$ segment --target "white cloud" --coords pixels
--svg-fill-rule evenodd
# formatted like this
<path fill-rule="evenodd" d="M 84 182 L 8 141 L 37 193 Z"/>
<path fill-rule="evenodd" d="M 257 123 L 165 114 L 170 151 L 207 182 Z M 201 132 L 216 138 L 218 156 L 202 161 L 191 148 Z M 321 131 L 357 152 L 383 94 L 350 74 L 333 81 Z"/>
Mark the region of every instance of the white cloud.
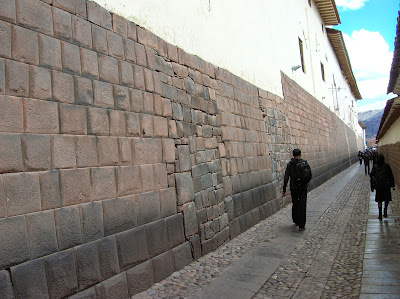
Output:
<path fill-rule="evenodd" d="M 336 6 L 340 7 L 344 9 L 348 9 L 355 10 L 360 8 L 364 6 L 365 3 L 369 1 L 369 0 L 335 0 Z"/>
<path fill-rule="evenodd" d="M 373 103 L 368 104 L 360 106 L 359 104 L 358 106 L 358 112 L 363 112 L 373 110 L 380 110 L 385 108 L 387 101 L 388 100 L 384 100 L 380 101 L 377 101 Z M 391 98 L 393 97 L 389 97 L 388 99 Z"/>
<path fill-rule="evenodd" d="M 352 35 L 343 34 L 347 50 L 349 55 L 352 68 L 361 94 L 364 99 L 376 99 L 377 101 L 387 97 L 387 88 L 389 81 L 389 77 L 393 55 L 393 52 L 389 52 L 389 47 L 379 32 L 372 32 L 362 29 L 359 31 L 353 31 Z"/>

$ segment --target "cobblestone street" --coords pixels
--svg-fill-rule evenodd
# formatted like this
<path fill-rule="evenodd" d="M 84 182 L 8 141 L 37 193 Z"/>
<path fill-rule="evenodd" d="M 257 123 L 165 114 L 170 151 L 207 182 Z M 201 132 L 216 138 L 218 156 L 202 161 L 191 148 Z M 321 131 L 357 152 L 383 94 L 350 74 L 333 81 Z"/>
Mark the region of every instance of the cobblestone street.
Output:
<path fill-rule="evenodd" d="M 389 207 L 389 217 L 379 222 L 377 205 L 374 201 L 374 193 L 369 192 L 369 176 L 365 176 L 363 168 L 356 164 L 349 168 L 312 191 L 308 195 L 307 218 L 306 230 L 301 233 L 291 221 L 291 205 L 287 206 L 274 215 L 263 221 L 213 252 L 203 257 L 133 298 L 400 298 L 400 253 L 399 198 L 398 191 L 393 193 L 393 201 Z"/>

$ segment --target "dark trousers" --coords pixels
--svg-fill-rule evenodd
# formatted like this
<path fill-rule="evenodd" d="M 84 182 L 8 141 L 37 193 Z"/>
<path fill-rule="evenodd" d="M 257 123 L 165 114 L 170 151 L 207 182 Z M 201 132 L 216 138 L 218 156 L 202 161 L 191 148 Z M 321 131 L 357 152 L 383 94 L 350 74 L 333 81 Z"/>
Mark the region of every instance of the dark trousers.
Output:
<path fill-rule="evenodd" d="M 365 172 L 365 174 L 370 174 L 370 164 L 369 160 L 364 160 Z"/>
<path fill-rule="evenodd" d="M 292 205 L 293 203 L 292 210 L 292 218 L 294 223 L 298 224 L 300 228 L 304 228 L 306 223 L 306 216 L 307 194 L 307 189 L 303 189 L 297 190 L 291 189 Z"/>

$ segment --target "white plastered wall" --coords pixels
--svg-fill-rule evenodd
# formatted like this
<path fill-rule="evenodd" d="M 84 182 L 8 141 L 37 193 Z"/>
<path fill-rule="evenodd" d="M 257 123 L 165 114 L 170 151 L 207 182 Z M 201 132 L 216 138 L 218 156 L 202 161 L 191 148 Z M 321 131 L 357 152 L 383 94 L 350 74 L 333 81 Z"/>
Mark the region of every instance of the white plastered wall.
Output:
<path fill-rule="evenodd" d="M 282 96 L 281 78 L 280 73 L 282 71 L 293 79 L 306 90 L 334 112 L 349 126 L 361 136 L 362 132 L 358 124 L 356 102 L 342 73 L 325 31 L 315 2 L 310 7 L 307 0 L 172 0 L 94 0 L 99 4 L 109 10 L 122 16 L 151 31 L 168 42 L 179 47 L 237 75 L 263 89 Z M 301 70 L 292 71 L 291 67 L 300 64 L 299 37 L 303 42 L 306 73 Z M 325 83 L 321 78 L 321 62 L 325 65 Z"/>

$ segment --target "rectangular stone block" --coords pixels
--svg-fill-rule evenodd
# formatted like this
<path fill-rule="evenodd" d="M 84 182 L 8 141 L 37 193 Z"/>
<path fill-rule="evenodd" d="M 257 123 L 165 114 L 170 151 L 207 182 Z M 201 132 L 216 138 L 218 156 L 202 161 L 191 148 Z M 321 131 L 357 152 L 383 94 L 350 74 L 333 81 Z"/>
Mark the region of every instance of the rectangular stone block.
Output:
<path fill-rule="evenodd" d="M 0 177 L 0 218 L 3 218 L 7 216 L 6 199 L 6 198 L 4 190 L 3 176 L 1 174 Z"/>
<path fill-rule="evenodd" d="M 93 104 L 93 89 L 92 80 L 87 78 L 76 76 L 74 76 L 74 80 L 75 100 L 76 104 L 81 105 L 85 105 L 92 106 Z"/>
<path fill-rule="evenodd" d="M 168 250 L 168 236 L 166 223 L 164 219 L 158 221 L 146 224 L 145 227 L 147 243 L 147 246 L 150 258 L 158 255 Z"/>
<path fill-rule="evenodd" d="M 78 206 L 71 207 L 67 207 L 58 209 L 55 210 L 55 219 L 57 235 L 58 245 L 59 250 L 62 250 L 73 247 L 82 243 L 82 239 L 80 219 Z"/>
<path fill-rule="evenodd" d="M 125 52 L 123 40 L 123 37 L 113 32 L 109 31 L 107 31 L 107 37 L 108 49 L 109 55 L 119 59 L 125 59 L 124 52 Z"/>
<path fill-rule="evenodd" d="M 101 281 L 101 276 L 98 255 L 98 251 L 97 244 L 93 242 L 76 247 L 74 250 L 76 261 L 76 265 L 78 286 L 78 290 L 80 291 L 92 286 Z"/>
<path fill-rule="evenodd" d="M 62 59 L 63 71 L 76 74 L 80 74 L 81 72 L 81 60 L 80 55 L 79 46 L 75 45 L 65 42 L 61 41 L 62 49 Z"/>
<path fill-rule="evenodd" d="M 158 164 L 153 164 L 154 174 L 154 188 L 157 190 L 163 189 L 168 187 L 167 172 L 166 164 L 164 163 L 156 163 Z"/>
<path fill-rule="evenodd" d="M 39 2 L 32 0 L 25 1 L 17 0 L 16 3 L 16 8 L 18 12 L 17 17 L 17 22 L 27 27 L 29 27 L 49 35 L 53 35 L 53 23 L 51 11 L 51 6 L 43 2 Z"/>
<path fill-rule="evenodd" d="M 50 136 L 46 135 L 22 134 L 22 143 L 25 155 L 25 165 L 27 170 L 29 171 L 50 169 L 51 165 L 51 141 Z"/>
<path fill-rule="evenodd" d="M 126 121 L 125 112 L 116 110 L 111 110 L 110 112 L 109 110 L 110 130 L 110 134 L 114 136 L 125 136 L 126 132 Z"/>
<path fill-rule="evenodd" d="M 38 38 L 38 33 L 34 31 L 22 27 L 16 26 L 12 26 L 12 45 L 13 49 L 12 54 L 13 59 L 22 62 L 35 65 L 38 65 L 39 61 Z"/>
<path fill-rule="evenodd" d="M 76 139 L 76 162 L 78 167 L 83 167 L 98 166 L 97 147 L 96 137 L 92 136 L 77 136 Z"/>
<path fill-rule="evenodd" d="M 117 167 L 117 190 L 118 196 L 125 195 L 129 195 L 133 194 L 140 193 L 141 189 L 140 173 L 139 166 L 132 165 L 130 166 L 123 166 Z"/>
<path fill-rule="evenodd" d="M 175 175 L 177 194 L 178 204 L 179 206 L 191 201 L 194 199 L 194 191 L 193 182 L 190 172 L 185 172 L 187 173 L 176 173 Z"/>
<path fill-rule="evenodd" d="M 14 287 L 14 291 L 16 298 L 49 298 L 45 269 L 43 257 L 32 261 L 27 262 L 11 268 L 11 274 L 13 282 Z"/>
<path fill-rule="evenodd" d="M 31 259 L 33 259 L 47 255 L 53 253 L 57 251 L 57 244 L 56 231 L 55 224 L 54 213 L 51 209 L 51 211 L 46 211 L 28 214 L 26 216 L 27 229 L 30 247 Z"/>
<path fill-rule="evenodd" d="M 92 107 L 88 108 L 88 132 L 89 134 L 100 135 L 108 135 L 110 131 L 109 126 L 109 114 L 108 109 L 107 109 Z"/>
<path fill-rule="evenodd" d="M 69 103 L 71 104 L 75 102 L 74 79 L 74 77 L 70 74 L 65 73 L 56 71 L 52 71 L 52 95 L 54 100 L 60 102 L 65 103 Z"/>
<path fill-rule="evenodd" d="M 29 242 L 27 232 L 26 224 L 24 216 L 19 216 L 15 217 L 12 217 L 0 219 L 0 231 L 2 232 L 0 235 L 0 256 L 2 257 L 0 260 L 0 268 L 3 269 L 10 268 L 8 267 L 27 261 L 30 257 L 29 246 Z"/>
<path fill-rule="evenodd" d="M 61 197 L 63 206 L 66 206 L 81 203 L 87 202 L 91 200 L 91 189 L 90 170 L 87 168 L 83 168 L 79 169 L 70 169 L 60 170 Z"/>
<path fill-rule="evenodd" d="M 79 206 L 80 217 L 80 221 L 82 230 L 82 240 L 84 243 L 93 241 L 104 237 L 103 213 L 103 209 L 102 202 L 92 202 L 90 203 L 83 204 Z"/>
<path fill-rule="evenodd" d="M 16 19 L 16 7 L 15 0 L 3 0 L 2 3 L 2 9 L 0 12 L 0 18 L 6 21 L 12 22 L 15 23 Z"/>
<path fill-rule="evenodd" d="M 103 238 L 96 242 L 98 249 L 98 256 L 102 281 L 103 280 L 107 279 L 119 273 L 120 271 L 119 265 L 117 248 L 116 243 L 115 236 L 108 236 L 110 237 Z"/>
<path fill-rule="evenodd" d="M 30 133 L 34 133 L 55 134 L 59 133 L 59 126 L 58 107 L 57 103 L 48 101 L 25 99 L 24 102 L 25 126 L 25 132 Z"/>
<path fill-rule="evenodd" d="M 140 114 L 131 112 L 133 113 L 127 113 L 126 116 L 127 135 L 132 136 L 140 136 L 141 132 L 140 123 Z"/>
<path fill-rule="evenodd" d="M 81 135 L 87 135 L 87 108 L 82 106 L 76 105 L 72 105 L 60 104 L 59 108 L 60 114 L 60 133 L 66 134 Z"/>
<path fill-rule="evenodd" d="M 87 21 L 82 18 L 73 15 L 72 18 L 72 37 L 75 42 L 86 47 L 91 48 L 92 46 L 92 41 L 91 26 L 90 22 Z"/>
<path fill-rule="evenodd" d="M 61 51 L 61 44 L 59 40 L 55 38 L 45 35 L 39 33 L 39 64 L 44 67 L 49 67 L 57 70 L 61 70 L 62 66 Z"/>
<path fill-rule="evenodd" d="M 120 83 L 124 84 L 125 85 L 133 87 L 133 68 L 131 63 L 123 61 L 120 61 L 119 63 L 120 77 Z"/>
<path fill-rule="evenodd" d="M 167 229 L 168 241 L 168 249 L 170 249 L 176 247 L 181 244 L 184 243 L 185 239 L 183 223 L 183 217 L 181 213 L 176 214 L 165 219 Z"/>
<path fill-rule="evenodd" d="M 190 203 L 185 204 L 182 206 L 182 210 L 184 217 L 185 236 L 188 237 L 198 232 L 198 223 L 197 219 L 196 210 L 194 202 L 190 202 Z"/>
<path fill-rule="evenodd" d="M 37 99 L 45 100 L 49 100 L 52 98 L 51 75 L 51 71 L 47 69 L 33 66 L 30 66 L 30 97 Z"/>
<path fill-rule="evenodd" d="M 103 108 L 114 108 L 113 88 L 112 84 L 95 80 L 94 82 L 93 80 L 94 96 L 94 106 L 100 107 Z"/>
<path fill-rule="evenodd" d="M 124 272 L 111 278 L 95 286 L 96 292 L 96 297 L 97 299 L 120 298 L 129 298 L 128 291 L 126 276 L 126 272 Z"/>
<path fill-rule="evenodd" d="M 117 85 L 114 85 L 114 98 L 115 108 L 120 110 L 129 111 L 130 111 L 130 100 L 129 89 L 126 87 L 121 86 Z"/>
<path fill-rule="evenodd" d="M 154 175 L 153 165 L 151 164 L 142 164 L 144 165 L 139 165 L 140 173 L 140 178 L 141 190 L 144 192 L 152 191 L 155 189 L 154 184 Z"/>
<path fill-rule="evenodd" d="M 119 161 L 118 148 L 118 141 L 117 137 L 97 137 L 97 141 L 98 157 L 99 165 L 104 166 L 117 165 Z"/>
<path fill-rule="evenodd" d="M 177 210 L 177 200 L 175 190 L 175 188 L 168 188 L 170 189 L 166 189 L 160 190 L 160 205 L 161 205 L 160 209 L 161 213 L 161 217 L 165 217 L 170 216 L 176 214 Z"/>
<path fill-rule="evenodd" d="M 120 137 L 122 138 L 118 138 L 119 151 L 120 161 L 121 164 L 132 164 L 132 146 L 131 148 L 132 143 L 130 138 L 126 138 Z"/>
<path fill-rule="evenodd" d="M 125 196 L 103 201 L 103 209 L 104 231 L 105 236 L 107 236 L 130 229 L 137 226 L 137 219 L 138 211 L 137 200 L 137 196 Z"/>
<path fill-rule="evenodd" d="M 11 97 L 0 95 L 0 132 L 23 132 L 23 103 L 22 99 L 15 97 Z M 0 91 L 1 93 L 1 86 Z"/>
<path fill-rule="evenodd" d="M 191 250 L 190 242 L 185 242 L 185 243 L 177 247 L 172 249 L 173 254 L 175 263 L 175 267 L 176 271 L 181 269 L 187 265 L 189 265 L 193 260 L 193 258 Z"/>
<path fill-rule="evenodd" d="M 153 164 L 162 162 L 162 144 L 160 139 L 146 138 L 147 139 L 142 138 L 138 138 L 133 140 L 133 152 L 134 156 L 133 163 L 136 164 Z"/>
<path fill-rule="evenodd" d="M 16 96 L 27 97 L 29 94 L 29 65 L 15 61 L 9 60 L 5 60 L 5 75 L 6 73 L 5 82 L 5 91 L 7 95 Z"/>
<path fill-rule="evenodd" d="M 50 298 L 63 298 L 75 294 L 78 290 L 77 278 L 76 265 L 73 249 L 69 249 L 45 257 L 44 259 L 49 292 Z"/>
<path fill-rule="evenodd" d="M 54 33 L 55 37 L 60 38 L 66 40 L 68 40 L 72 38 L 72 27 L 71 14 L 63 10 L 56 7 L 52 7 L 52 13 L 54 25 Z"/>
<path fill-rule="evenodd" d="M 15 171 L 24 171 L 22 151 L 21 138 L 19 134 L 8 134 L 0 133 L 0 173 Z"/>
<path fill-rule="evenodd" d="M 168 125 L 168 119 L 164 117 L 156 116 L 155 115 L 153 122 L 154 120 L 154 136 L 157 137 L 165 137 L 165 138 L 169 136 Z"/>
<path fill-rule="evenodd" d="M 138 206 L 139 210 L 138 217 L 138 225 L 142 225 L 160 219 L 160 202 L 159 193 L 157 192 L 149 192 L 145 193 L 141 193 L 138 198 Z"/>
<path fill-rule="evenodd" d="M 150 260 L 136 266 L 126 271 L 127 281 L 128 286 L 129 296 L 133 296 L 136 294 L 146 290 L 151 287 L 154 283 L 154 277 L 153 270 L 152 261 Z"/>
<path fill-rule="evenodd" d="M 138 112 L 142 112 L 144 104 L 143 103 L 143 92 L 139 90 L 135 89 L 129 89 L 130 93 L 130 98 L 131 104 L 130 102 L 131 111 Z"/>
<path fill-rule="evenodd" d="M 140 119 L 141 136 L 146 137 L 155 137 L 154 132 L 155 131 L 154 124 L 154 116 L 150 114 L 141 114 L 139 115 Z"/>
<path fill-rule="evenodd" d="M 174 258 L 171 250 L 166 252 L 153 258 L 152 261 L 154 277 L 154 281 L 155 283 L 160 281 L 164 279 L 174 272 L 176 270 Z"/>
<path fill-rule="evenodd" d="M 134 65 L 133 67 L 134 75 L 134 87 L 137 89 L 141 90 L 145 90 L 145 85 L 143 68 L 142 67 L 138 65 Z"/>
<path fill-rule="evenodd" d="M 4 185 L 5 194 L 7 199 L 7 216 L 13 216 L 37 211 L 41 210 L 39 177 L 38 173 L 14 173 L 3 175 Z"/>
<path fill-rule="evenodd" d="M 60 187 L 59 180 L 59 174 L 58 170 L 50 170 L 52 171 L 39 172 L 40 191 L 41 201 L 41 206 L 42 210 L 52 209 L 61 207 Z"/>
<path fill-rule="evenodd" d="M 119 82 L 118 62 L 115 58 L 108 56 L 102 55 L 98 55 L 99 71 L 99 77 L 100 79 L 110 83 L 118 84 Z"/>
<path fill-rule="evenodd" d="M 116 189 L 115 168 L 113 167 L 102 167 L 98 168 L 91 168 L 92 194 L 92 200 L 97 200 L 114 198 L 116 195 Z"/>
<path fill-rule="evenodd" d="M 8 270 L 4 270 L 0 271 L 0 294 L 2 294 L 3 298 L 6 299 L 14 299 L 14 293 L 13 286 L 11 280 L 10 274 Z"/>
<path fill-rule="evenodd" d="M 116 241 L 118 252 L 118 256 L 121 270 L 125 270 L 130 268 L 147 260 L 149 255 L 148 251 L 148 247 L 145 230 L 143 226 L 116 234 Z"/>

